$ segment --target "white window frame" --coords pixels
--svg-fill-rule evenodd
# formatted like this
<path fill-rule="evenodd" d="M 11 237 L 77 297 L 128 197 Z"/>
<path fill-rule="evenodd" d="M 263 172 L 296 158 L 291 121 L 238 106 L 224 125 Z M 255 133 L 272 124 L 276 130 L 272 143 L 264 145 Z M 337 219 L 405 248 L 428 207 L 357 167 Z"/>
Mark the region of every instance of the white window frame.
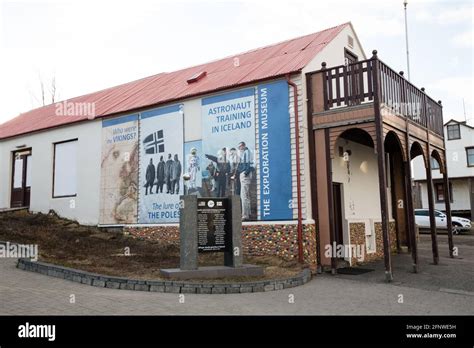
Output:
<path fill-rule="evenodd" d="M 77 197 L 77 162 L 78 138 L 54 143 L 53 146 L 53 177 L 52 198 Z M 71 146 L 75 144 L 74 150 L 73 159 L 61 166 L 62 161 L 67 161 L 61 149 L 62 145 L 67 146 Z M 68 179 L 66 179 L 62 176 L 68 177 L 71 182 L 70 187 L 64 187 L 65 183 Z"/>

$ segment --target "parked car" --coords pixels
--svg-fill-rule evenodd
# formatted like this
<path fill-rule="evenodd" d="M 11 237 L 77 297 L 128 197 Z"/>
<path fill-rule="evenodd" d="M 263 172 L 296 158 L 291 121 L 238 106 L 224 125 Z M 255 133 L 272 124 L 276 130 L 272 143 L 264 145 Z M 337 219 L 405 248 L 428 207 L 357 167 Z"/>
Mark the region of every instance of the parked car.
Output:
<path fill-rule="evenodd" d="M 452 228 L 453 234 L 458 234 L 462 231 L 467 231 L 471 229 L 471 221 L 468 219 L 453 216 L 451 217 L 452 223 Z M 430 224 L 429 209 L 415 209 L 415 223 L 421 228 L 430 228 Z M 440 211 L 436 210 L 434 212 L 436 223 L 436 227 L 442 229 L 447 229 L 447 218 L 446 214 Z"/>

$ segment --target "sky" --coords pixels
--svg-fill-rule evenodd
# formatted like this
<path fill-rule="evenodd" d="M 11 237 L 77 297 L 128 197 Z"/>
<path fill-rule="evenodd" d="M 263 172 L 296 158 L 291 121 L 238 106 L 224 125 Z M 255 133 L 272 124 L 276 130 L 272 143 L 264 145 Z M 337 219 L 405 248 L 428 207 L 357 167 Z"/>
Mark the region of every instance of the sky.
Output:
<path fill-rule="evenodd" d="M 0 0 L 0 124 L 22 113 L 41 105 L 40 79 L 49 87 L 54 77 L 58 94 L 55 101 L 63 100 L 163 72 L 169 72 L 318 31 L 346 22 L 351 21 L 367 56 L 376 48 L 379 58 L 397 71 L 406 71 L 406 56 L 403 0 L 316 1 L 312 0 L 272 1 L 254 0 L 193 0 L 156 1 L 136 0 L 37 0 Z M 466 119 L 473 125 L 473 0 L 408 0 L 408 23 L 411 83 L 424 88 L 434 100 L 442 100 L 445 122 L 452 118 L 462 120 Z"/>

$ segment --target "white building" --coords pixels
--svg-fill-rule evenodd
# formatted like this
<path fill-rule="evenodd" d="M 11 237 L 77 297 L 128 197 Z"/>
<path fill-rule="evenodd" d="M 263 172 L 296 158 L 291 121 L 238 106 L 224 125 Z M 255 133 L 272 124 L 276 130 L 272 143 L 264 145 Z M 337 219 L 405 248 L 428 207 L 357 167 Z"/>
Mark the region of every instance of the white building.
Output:
<path fill-rule="evenodd" d="M 375 50 L 367 57 L 351 24 L 346 23 L 319 32 L 170 73 L 163 73 L 30 111 L 0 125 L 0 208 L 27 207 L 33 212 L 46 213 L 53 210 L 61 216 L 91 225 L 123 227 L 133 233 L 157 236 L 161 240 L 179 241 L 179 195 L 184 192 L 182 174 L 191 174 L 187 193 L 217 197 L 240 192 L 245 220 L 242 233 L 244 253 L 274 255 L 307 263 L 315 270 L 316 265 L 335 269 L 338 264 L 385 258 L 385 274 L 388 281 L 392 279 L 390 252 L 411 247 L 415 268 L 417 263 L 411 194 L 404 179 L 411 176 L 408 158 L 427 157 L 428 148 L 444 163 L 444 146 L 441 105 L 411 84 L 407 84 L 405 78 L 380 60 Z M 335 245 L 362 248 L 365 259 L 361 261 L 350 251 L 342 255 L 326 252 Z M 414 107 L 402 108 L 406 96 L 413 100 Z M 240 164 L 234 160 L 237 151 L 240 155 Z"/>
<path fill-rule="evenodd" d="M 244 88 L 256 88 L 261 80 L 266 83 L 285 80 L 287 74 L 291 74 L 291 79 L 298 87 L 298 108 L 300 121 L 306 120 L 306 82 L 303 77 L 306 72 L 319 69 L 323 60 L 332 65 L 344 64 L 348 54 L 358 59 L 366 58 L 351 24 L 347 23 L 324 31 L 223 59 L 218 61 L 171 73 L 161 74 L 69 100 L 72 108 L 84 103 L 84 111 L 91 102 L 95 108 L 95 116 L 79 114 L 74 110 L 68 114 L 68 106 L 59 103 L 30 111 L 0 125 L 0 209 L 18 206 L 29 206 L 31 211 L 47 213 L 51 208 L 60 215 L 87 224 L 101 224 L 100 209 L 101 176 L 101 153 L 103 149 L 103 120 L 142 113 L 158 108 L 180 104 L 183 117 L 183 143 L 202 140 L 202 100 L 228 92 L 238 92 Z M 289 125 L 292 125 L 288 140 L 291 151 L 291 173 L 295 174 L 295 146 L 293 96 L 293 89 L 288 85 Z M 303 172 L 301 179 L 303 191 L 302 207 L 305 220 L 311 220 L 309 193 L 309 173 Z M 306 133 L 301 129 L 300 139 L 301 161 L 303 168 L 307 160 L 304 151 L 308 143 Z M 201 80 L 191 83 L 187 80 L 202 72 L 206 75 Z M 296 203 L 296 180 L 292 180 L 294 197 Z M 297 207 L 291 217 L 282 220 L 292 220 L 296 215 Z M 62 109 L 61 115 L 56 115 L 59 105 Z M 258 105 L 255 105 L 256 113 L 258 118 Z"/>
<path fill-rule="evenodd" d="M 450 185 L 451 207 L 453 215 L 460 215 L 474 219 L 474 128 L 466 123 L 455 120 L 451 120 L 444 125 L 444 129 L 447 157 L 447 163 Z M 419 194 L 421 198 L 422 208 L 428 208 L 426 173 L 421 157 L 413 159 L 414 173 L 414 179 L 420 190 Z M 434 188 L 435 208 L 439 210 L 443 211 L 445 206 L 444 201 L 442 174 L 440 174 L 439 166 L 436 160 L 432 159 L 432 173 Z"/>

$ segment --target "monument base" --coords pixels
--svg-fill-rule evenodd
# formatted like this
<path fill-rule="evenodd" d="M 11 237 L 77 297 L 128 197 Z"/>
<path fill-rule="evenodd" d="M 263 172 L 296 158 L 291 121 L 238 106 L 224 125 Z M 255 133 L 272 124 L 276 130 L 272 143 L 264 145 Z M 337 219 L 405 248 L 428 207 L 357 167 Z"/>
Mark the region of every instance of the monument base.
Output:
<path fill-rule="evenodd" d="M 165 269 L 161 269 L 160 273 L 163 277 L 173 279 L 197 279 L 232 277 L 263 276 L 264 272 L 263 267 L 249 264 L 245 264 L 241 267 L 211 266 L 201 267 L 195 270 L 182 270 L 179 268 Z"/>

